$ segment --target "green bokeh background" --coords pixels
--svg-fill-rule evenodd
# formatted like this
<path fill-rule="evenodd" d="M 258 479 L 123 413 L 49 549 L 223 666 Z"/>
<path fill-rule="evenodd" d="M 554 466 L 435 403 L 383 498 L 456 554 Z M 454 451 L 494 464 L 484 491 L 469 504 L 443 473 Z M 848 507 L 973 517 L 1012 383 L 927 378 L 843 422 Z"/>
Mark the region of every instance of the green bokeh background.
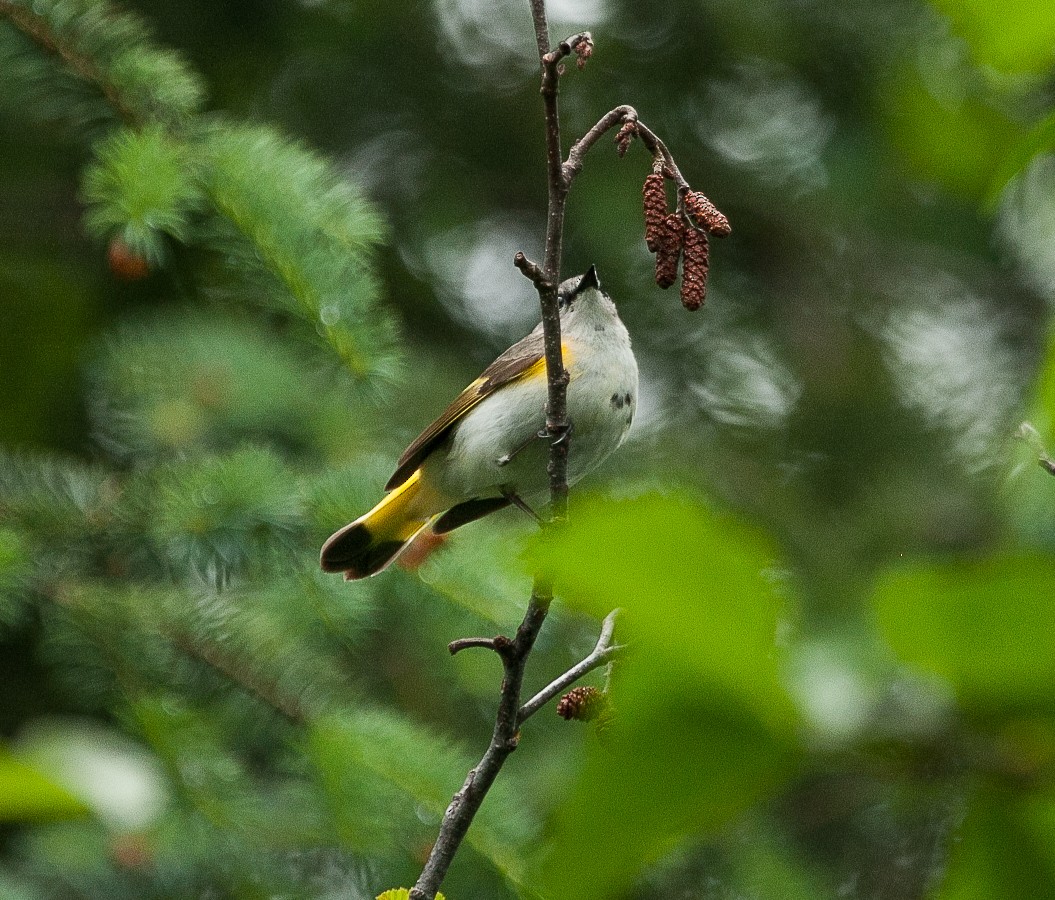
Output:
<path fill-rule="evenodd" d="M 305 588 L 353 648 L 352 682 L 363 705 L 396 712 L 458 746 L 431 774 L 391 768 L 380 747 L 418 734 L 366 716 L 319 720 L 290 743 L 321 774 L 319 795 L 295 795 L 299 809 L 374 802 L 377 812 L 344 820 L 332 808 L 335 856 L 302 863 L 305 877 L 231 878 L 216 862 L 92 868 L 145 834 L 198 860 L 209 857 L 192 820 L 53 833 L 35 822 L 83 813 L 81 798 L 32 750 L 63 743 L 64 725 L 31 739 L 39 723 L 69 715 L 149 740 L 177 722 L 282 789 L 265 735 L 233 738 L 247 713 L 89 700 L 57 662 L 47 614 L 30 614 L 0 630 L 0 791 L 22 783 L 18 801 L 0 802 L 0 896 L 365 896 L 412 877 L 444 794 L 487 740 L 497 665 L 464 653 L 452 662 L 447 640 L 480 629 L 511 630 L 525 596 L 524 571 L 549 567 L 566 602 L 539 648 L 538 682 L 589 650 L 594 620 L 616 605 L 638 652 L 615 672 L 623 719 L 609 739 L 538 717 L 510 764 L 508 793 L 453 871 L 447 896 L 1025 898 L 1055 894 L 1055 482 L 1034 461 L 1055 440 L 1055 359 L 1048 324 L 1055 294 L 1055 5 L 980 0 L 611 0 L 551 3 L 554 36 L 589 28 L 598 44 L 585 70 L 562 78 L 565 137 L 621 102 L 666 139 L 686 177 L 720 206 L 733 235 L 713 243 L 708 307 L 695 315 L 655 286 L 642 236 L 640 186 L 650 162 L 639 145 L 620 160 L 606 138 L 589 158 L 567 210 L 565 275 L 596 265 L 629 328 L 642 371 L 639 419 L 629 440 L 573 505 L 573 531 L 557 547 L 533 543 L 516 517 L 465 528 L 418 573 L 390 573 L 366 586 Z M 361 187 L 386 224 L 375 266 L 402 335 L 403 363 L 382 383 L 356 387 L 247 304 L 218 316 L 204 287 L 214 262 L 178 248 L 142 282 L 116 278 L 82 224 L 86 132 L 42 120 L 18 97 L 0 104 L 0 445 L 135 471 L 137 448 L 158 461 L 173 496 L 196 485 L 231 484 L 231 509 L 256 485 L 253 504 L 294 503 L 283 465 L 290 460 L 333 481 L 316 483 L 308 535 L 359 513 L 378 492 L 401 449 L 454 392 L 538 319 L 530 285 L 511 266 L 513 252 L 539 256 L 544 223 L 544 148 L 528 4 L 479 0 L 425 2 L 129 2 L 204 75 L 210 110 L 275 125 L 326 155 Z M 149 541 L 181 548 L 187 567 L 214 537 L 226 559 L 253 560 L 255 539 L 301 565 L 313 552 L 270 507 L 218 535 L 181 508 L 149 524 Z M 347 760 L 418 793 L 422 808 L 371 793 L 348 774 Z M 0 518 L 0 576 L 18 569 L 23 533 Z M 284 635 L 263 629 L 258 650 L 292 660 Z M 195 453 L 233 453 L 229 467 L 196 468 Z M 157 366 L 159 390 L 125 364 Z M 1025 418 L 1040 444 L 1015 439 Z"/>

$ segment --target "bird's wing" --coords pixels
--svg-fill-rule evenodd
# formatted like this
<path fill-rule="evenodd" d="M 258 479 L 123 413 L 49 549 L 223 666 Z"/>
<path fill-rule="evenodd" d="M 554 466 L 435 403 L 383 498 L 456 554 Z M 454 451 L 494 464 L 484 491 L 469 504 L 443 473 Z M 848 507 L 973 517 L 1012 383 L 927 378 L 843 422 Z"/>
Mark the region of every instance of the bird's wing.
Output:
<path fill-rule="evenodd" d="M 391 490 L 403 483 L 421 464 L 424 460 L 448 435 L 451 429 L 476 405 L 499 388 L 514 381 L 545 372 L 544 345 L 541 329 L 537 329 L 504 352 L 444 410 L 442 414 L 412 442 L 399 459 L 396 470 L 386 485 L 385 490 Z"/>

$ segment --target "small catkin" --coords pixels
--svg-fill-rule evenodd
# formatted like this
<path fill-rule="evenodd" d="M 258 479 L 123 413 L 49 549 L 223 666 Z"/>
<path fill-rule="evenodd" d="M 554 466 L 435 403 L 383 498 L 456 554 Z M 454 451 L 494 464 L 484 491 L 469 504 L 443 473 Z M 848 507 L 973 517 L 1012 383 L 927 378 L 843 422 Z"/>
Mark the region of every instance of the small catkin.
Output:
<path fill-rule="evenodd" d="M 585 35 L 574 46 L 573 48 L 577 58 L 576 62 L 577 66 L 580 71 L 584 69 L 587 61 L 592 55 L 594 50 L 594 43 L 591 36 Z"/>
<path fill-rule="evenodd" d="M 595 686 L 581 686 L 573 689 L 561 697 L 557 705 L 557 714 L 567 720 L 591 721 L 603 712 L 607 706 L 607 696 Z"/>
<path fill-rule="evenodd" d="M 657 253 L 662 239 L 664 223 L 667 213 L 667 201 L 664 178 L 661 174 L 653 173 L 646 177 L 642 190 L 644 206 L 646 245 L 651 253 Z"/>
<path fill-rule="evenodd" d="M 658 286 L 665 289 L 674 284 L 677 279 L 679 259 L 681 253 L 685 230 L 684 224 L 677 213 L 671 213 L 665 217 L 660 241 L 656 253 L 656 268 L 655 279 Z"/>
<path fill-rule="evenodd" d="M 621 157 L 625 156 L 637 131 L 636 122 L 631 119 L 627 119 L 622 125 L 616 134 L 615 141 L 618 155 Z"/>
<path fill-rule="evenodd" d="M 727 218 L 702 192 L 691 191 L 685 195 L 685 206 L 687 211 L 699 226 L 717 237 L 725 237 L 731 233 L 731 226 Z"/>
<path fill-rule="evenodd" d="M 685 308 L 691 311 L 697 310 L 704 304 L 706 297 L 709 263 L 709 241 L 706 233 L 690 227 L 685 231 L 683 243 L 684 256 L 681 289 L 681 301 Z"/>

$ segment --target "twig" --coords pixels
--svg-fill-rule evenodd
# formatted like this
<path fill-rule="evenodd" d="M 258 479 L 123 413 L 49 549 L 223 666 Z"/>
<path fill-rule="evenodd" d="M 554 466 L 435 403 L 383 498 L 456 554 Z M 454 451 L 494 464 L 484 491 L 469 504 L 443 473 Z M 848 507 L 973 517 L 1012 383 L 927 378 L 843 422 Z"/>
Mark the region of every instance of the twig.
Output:
<path fill-rule="evenodd" d="M 570 379 L 563 365 L 559 308 L 557 292 L 560 280 L 564 216 L 569 183 L 564 177 L 557 98 L 562 59 L 576 51 L 583 60 L 593 48 L 589 33 L 576 34 L 551 50 L 545 0 L 529 0 L 540 62 L 547 156 L 547 223 L 543 264 L 539 266 L 520 253 L 515 259 L 516 266 L 533 282 L 539 297 L 547 371 L 546 433 L 550 440 L 548 469 L 552 524 L 566 520 L 568 486 L 567 479 L 570 428 L 567 413 L 567 386 Z M 411 900 L 434 900 L 436 893 L 474 817 L 507 757 L 517 747 L 521 687 L 526 662 L 552 602 L 552 587 L 541 578 L 536 578 L 528 608 L 515 637 L 501 654 L 504 675 L 495 726 L 489 747 L 477 766 L 473 768 L 446 810 L 437 839 L 420 877 L 410 893 Z"/>
<path fill-rule="evenodd" d="M 448 645 L 448 649 L 451 655 L 455 655 L 465 649 L 476 648 L 489 649 L 497 653 L 501 654 L 510 643 L 508 638 L 497 636 L 493 638 L 477 637 L 462 638 L 451 641 Z"/>
<path fill-rule="evenodd" d="M 533 592 L 527 612 L 506 653 L 502 654 L 504 677 L 495 725 L 489 746 L 478 764 L 470 770 L 460 790 L 455 794 L 444 815 L 438 836 L 421 875 L 410 893 L 411 900 L 433 900 L 470 825 L 506 759 L 516 748 L 519 741 L 518 721 L 520 692 L 526 663 L 545 618 L 552 598 L 547 586 L 542 586 L 545 593 Z"/>
<path fill-rule="evenodd" d="M 522 724 L 555 697 L 562 693 L 591 671 L 607 663 L 625 648 L 621 645 L 612 644 L 615 620 L 619 610 L 614 610 L 604 620 L 601 632 L 594 650 L 585 658 L 541 690 L 521 707 L 518 713 L 518 724 Z"/>

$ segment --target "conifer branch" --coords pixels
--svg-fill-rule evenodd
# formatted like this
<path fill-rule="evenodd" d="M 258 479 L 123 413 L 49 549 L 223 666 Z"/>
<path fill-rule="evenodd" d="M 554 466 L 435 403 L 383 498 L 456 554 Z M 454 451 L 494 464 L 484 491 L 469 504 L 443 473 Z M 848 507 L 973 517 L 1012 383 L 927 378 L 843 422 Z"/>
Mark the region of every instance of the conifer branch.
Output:
<path fill-rule="evenodd" d="M 184 633 L 171 633 L 169 637 L 175 647 L 185 654 L 204 663 L 228 681 L 274 710 L 294 725 L 303 726 L 308 723 L 308 714 L 299 701 L 282 696 L 278 686 L 270 680 L 263 680 L 248 671 L 246 667 L 228 658 L 218 646 L 213 643 L 194 639 Z"/>
<path fill-rule="evenodd" d="M 0 14 L 7 18 L 16 28 L 46 53 L 59 59 L 78 77 L 96 86 L 117 115 L 126 125 L 135 126 L 143 124 L 141 118 L 124 100 L 117 89 L 113 86 L 90 57 L 79 52 L 61 39 L 49 26 L 46 20 L 27 7 L 9 0 L 0 0 Z"/>

